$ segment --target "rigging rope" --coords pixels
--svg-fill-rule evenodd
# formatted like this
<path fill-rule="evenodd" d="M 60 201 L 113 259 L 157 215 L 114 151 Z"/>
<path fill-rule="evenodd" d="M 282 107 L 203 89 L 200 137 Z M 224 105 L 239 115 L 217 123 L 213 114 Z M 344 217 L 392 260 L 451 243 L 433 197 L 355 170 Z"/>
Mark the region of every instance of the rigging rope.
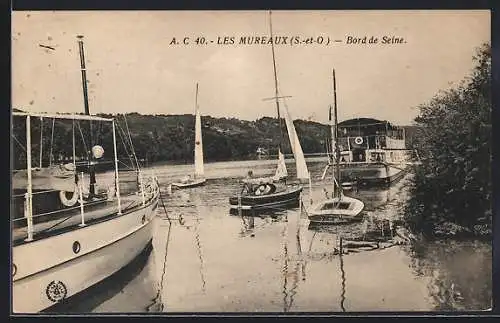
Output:
<path fill-rule="evenodd" d="M 13 139 L 17 142 L 24 151 L 25 153 L 26 151 L 26 149 L 22 144 L 16 137 L 13 133 L 12 135 Z"/>
<path fill-rule="evenodd" d="M 138 171 L 140 168 L 135 151 L 133 143 L 131 137 L 129 129 L 127 120 L 125 115 L 123 115 L 124 121 L 125 119 L 125 123 L 127 130 L 127 132 L 133 155 L 136 162 L 137 167 Z"/>
<path fill-rule="evenodd" d="M 77 123 L 76 123 L 79 129 L 80 134 L 83 142 L 86 153 L 88 150 L 88 148 L 85 141 L 83 133 L 81 129 L 80 124 L 78 121 Z"/>
<path fill-rule="evenodd" d="M 118 128 L 119 131 L 118 132 L 119 135 L 126 153 L 131 163 L 131 167 L 129 168 L 133 169 L 133 161 L 129 152 L 127 148 L 127 146 L 123 137 L 124 135 L 125 137 L 125 133 L 124 131 L 120 125 L 118 120 L 116 120 L 116 124 Z M 123 136 L 122 134 L 123 132 Z"/>

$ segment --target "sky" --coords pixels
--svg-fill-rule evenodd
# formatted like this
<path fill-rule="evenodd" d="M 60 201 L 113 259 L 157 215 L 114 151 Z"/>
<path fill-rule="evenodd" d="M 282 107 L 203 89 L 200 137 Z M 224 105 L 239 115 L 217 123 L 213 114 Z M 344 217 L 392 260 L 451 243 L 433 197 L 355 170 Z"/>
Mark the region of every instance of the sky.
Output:
<path fill-rule="evenodd" d="M 240 37 L 270 36 L 269 12 L 262 11 L 13 11 L 12 18 L 12 107 L 34 112 L 84 112 L 77 34 L 83 35 L 86 59 L 90 109 L 91 113 L 192 114 L 195 106 L 195 87 L 199 84 L 198 104 L 203 115 L 254 120 L 265 116 L 276 117 L 275 103 L 263 99 L 273 97 L 275 92 L 272 53 L 270 44 L 239 45 Z M 333 103 L 332 68 L 336 74 L 339 121 L 356 117 L 371 117 L 403 125 L 411 124 L 418 113 L 418 106 L 427 102 L 438 93 L 456 85 L 469 74 L 474 65 L 472 59 L 477 47 L 490 40 L 490 12 L 485 10 L 453 11 L 371 11 L 272 11 L 272 27 L 274 37 L 288 37 L 287 44 L 275 44 L 275 55 L 280 96 L 288 96 L 286 103 L 292 118 L 324 122 L 328 121 L 328 106 Z M 378 44 L 347 44 L 348 36 L 355 38 L 379 38 Z M 381 44 L 383 36 L 403 38 L 402 44 Z M 234 44 L 216 44 L 225 37 L 234 37 Z M 318 40 L 321 35 L 323 43 L 307 44 L 308 37 Z M 290 44 L 291 37 L 299 37 L 300 44 Z M 205 44 L 195 44 L 197 37 L 204 37 Z M 185 37 L 189 37 L 188 45 L 181 44 Z M 171 44 L 174 37 L 180 44 Z"/>

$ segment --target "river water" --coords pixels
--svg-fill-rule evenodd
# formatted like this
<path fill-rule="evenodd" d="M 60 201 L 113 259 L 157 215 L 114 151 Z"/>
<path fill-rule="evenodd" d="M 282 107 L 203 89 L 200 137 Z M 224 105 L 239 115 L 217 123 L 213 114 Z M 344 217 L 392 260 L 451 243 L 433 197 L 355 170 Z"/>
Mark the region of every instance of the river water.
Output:
<path fill-rule="evenodd" d="M 152 250 L 148 250 L 132 264 L 115 276 L 91 289 L 76 301 L 59 310 L 65 312 L 260 312 L 427 311 L 485 310 L 491 307 L 492 281 L 492 243 L 477 241 L 427 241 L 419 240 L 401 244 L 387 243 L 395 240 L 393 231 L 374 225 L 380 218 L 397 219 L 401 217 L 401 209 L 408 197 L 408 175 L 390 189 L 368 190 L 350 193 L 364 201 L 367 213 L 367 222 L 353 225 L 312 227 L 308 224 L 306 211 L 311 199 L 317 202 L 331 186 L 331 181 L 320 179 L 326 161 L 320 158 L 307 160 L 312 179 L 311 191 L 306 184 L 304 191 L 304 210 L 278 211 L 263 217 L 244 217 L 229 215 L 228 197 L 240 190 L 238 182 L 251 168 L 256 176 L 269 176 L 274 172 L 275 162 L 270 160 L 210 163 L 205 165 L 207 183 L 204 187 L 168 192 L 167 184 L 192 171 L 192 165 L 164 165 L 151 168 L 158 177 L 161 185 L 163 206 L 161 200 L 155 223 Z M 340 256 L 337 250 L 341 236 L 344 241 L 355 239 L 379 241 L 378 248 L 344 248 L 349 252 Z M 289 171 L 293 174 L 294 164 L 288 163 Z"/>

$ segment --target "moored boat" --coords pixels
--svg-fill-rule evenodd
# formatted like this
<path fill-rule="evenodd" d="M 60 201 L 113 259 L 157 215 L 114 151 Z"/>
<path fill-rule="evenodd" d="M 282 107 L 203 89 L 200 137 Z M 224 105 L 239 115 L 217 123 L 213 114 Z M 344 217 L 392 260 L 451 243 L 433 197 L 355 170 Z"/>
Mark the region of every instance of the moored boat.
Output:
<path fill-rule="evenodd" d="M 338 161 L 340 154 L 340 148 L 338 142 L 337 105 L 336 94 L 336 88 L 335 69 L 333 71 L 334 114 L 334 121 L 330 127 L 331 131 L 332 153 L 333 161 L 336 166 L 334 170 L 333 183 L 333 192 L 331 197 L 320 201 L 312 206 L 309 210 L 306 210 L 310 223 L 323 224 L 339 224 L 350 223 L 355 221 L 359 221 L 363 219 L 362 212 L 364 208 L 364 203 L 356 198 L 345 196 L 343 192 L 343 186 L 341 183 L 340 163 Z M 329 118 L 332 123 L 332 110 L 330 106 Z"/>
<path fill-rule="evenodd" d="M 204 185 L 206 183 L 206 179 L 204 175 L 204 169 L 203 146 L 202 138 L 201 121 L 201 116 L 198 104 L 198 84 L 196 84 L 195 114 L 195 137 L 194 160 L 194 176 L 188 175 L 184 177 L 178 181 L 171 184 L 171 187 L 180 189 L 185 188 L 190 188 Z"/>
<path fill-rule="evenodd" d="M 256 212 L 268 210 L 276 210 L 299 207 L 299 203 L 300 195 L 303 189 L 301 185 L 290 185 L 282 186 L 279 188 L 271 181 L 258 181 L 258 183 L 254 190 L 249 193 L 244 191 L 241 195 L 229 197 L 231 213 L 236 213 L 240 211 L 254 211 Z"/>
<path fill-rule="evenodd" d="M 364 203 L 357 199 L 346 196 L 334 197 L 320 202 L 316 204 L 307 211 L 310 223 L 329 224 L 345 224 L 357 221 L 361 221 L 363 218 L 362 212 L 364 208 Z"/>
<path fill-rule="evenodd" d="M 115 184 L 110 186 L 105 193 L 97 191 L 93 197 L 84 189 L 80 174 L 59 180 L 64 180 L 69 188 L 62 190 L 51 182 L 37 181 L 34 187 L 29 170 L 32 166 L 28 164 L 28 174 L 27 187 L 23 191 L 13 175 L 13 185 L 18 193 L 12 195 L 12 268 L 13 312 L 28 313 L 41 311 L 84 290 L 114 273 L 134 259 L 152 241 L 152 225 L 158 201 L 158 187 L 155 181 L 138 185 L 142 188 L 138 193 L 121 194 L 119 175 L 115 172 Z M 21 116 L 17 114 L 13 117 L 22 117 L 29 121 L 33 116 L 29 114 Z M 30 151 L 29 138 L 26 147 Z M 105 121 L 93 117 L 94 121 Z M 74 116 L 73 120 L 78 120 L 79 116 Z M 71 181 L 74 187 L 71 191 Z"/>
<path fill-rule="evenodd" d="M 12 133 L 17 145 L 13 145 L 14 152 L 24 151 L 21 158 L 16 159 L 14 168 L 12 178 L 11 215 L 12 265 L 12 310 L 16 313 L 33 313 L 48 309 L 59 302 L 66 300 L 105 279 L 125 266 L 150 245 L 152 238 L 152 228 L 159 197 L 158 183 L 154 177 L 146 181 L 136 159 L 136 170 L 125 174 L 118 169 L 118 153 L 116 141 L 116 120 L 91 116 L 89 112 L 85 85 L 84 85 L 85 115 L 49 114 L 13 112 L 13 123 L 17 125 L 17 129 L 24 128 L 25 133 Z M 43 160 L 43 156 L 52 155 L 52 149 L 62 151 L 51 139 L 50 154 L 43 150 L 42 139 L 39 145 L 32 144 L 33 122 L 45 119 L 53 120 L 66 125 L 62 131 L 69 131 L 72 151 L 68 153 L 72 162 L 64 165 L 55 165 Z M 92 122 L 106 128 L 113 139 L 103 143 L 97 141 L 105 139 L 85 138 L 79 124 L 91 126 Z M 94 166 L 105 156 L 108 149 L 112 151 L 114 171 L 96 178 Z M 75 165 L 78 148 L 87 147 L 84 142 L 92 144 L 92 149 L 83 153 L 88 155 L 86 174 Z M 82 69 L 82 81 L 86 84 L 82 40 L 79 41 Z M 130 175 L 137 182 L 127 191 L 122 179 Z M 37 149 L 40 156 L 38 168 L 33 166 Z M 88 177 L 88 186 L 84 181 Z"/>
<path fill-rule="evenodd" d="M 370 118 L 355 118 L 338 123 L 339 131 L 339 136 L 338 140 L 340 148 L 340 168 L 341 176 L 344 181 L 356 184 L 360 187 L 387 186 L 396 182 L 402 178 L 410 169 L 410 151 L 406 148 L 405 139 L 405 130 L 388 122 Z M 334 166 L 331 157 L 328 165 Z"/>
<path fill-rule="evenodd" d="M 247 213 L 254 214 L 257 212 L 268 210 L 273 211 L 298 207 L 301 194 L 303 188 L 301 184 L 307 181 L 310 183 L 310 178 L 302 148 L 291 117 L 286 104 L 280 105 L 280 100 L 286 97 L 279 96 L 278 83 L 275 59 L 274 45 L 271 42 L 275 87 L 275 96 L 269 99 L 275 100 L 279 128 L 280 132 L 280 144 L 278 148 L 278 165 L 274 176 L 263 178 L 252 178 L 251 173 L 249 177 L 242 181 L 243 187 L 240 193 L 229 198 L 230 208 L 230 213 L 235 214 Z M 285 162 L 282 147 L 283 136 L 281 122 L 281 110 L 283 113 L 292 152 L 295 160 L 297 183 L 285 183 L 288 177 L 288 173 Z M 272 38 L 272 31 L 271 12 L 270 15 L 270 33 Z"/>

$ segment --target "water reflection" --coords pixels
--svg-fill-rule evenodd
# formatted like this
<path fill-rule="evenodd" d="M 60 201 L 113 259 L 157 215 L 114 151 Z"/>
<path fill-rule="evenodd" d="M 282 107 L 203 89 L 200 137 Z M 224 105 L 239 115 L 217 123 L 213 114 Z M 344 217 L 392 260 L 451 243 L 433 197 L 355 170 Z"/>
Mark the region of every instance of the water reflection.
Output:
<path fill-rule="evenodd" d="M 414 242 L 408 250 L 412 257 L 412 267 L 417 275 L 429 278 L 428 290 L 435 304 L 435 309 L 440 311 L 463 310 L 484 310 L 491 308 L 492 290 L 492 247 L 490 242 L 482 241 L 429 241 L 422 240 Z"/>
<path fill-rule="evenodd" d="M 255 236 L 254 232 L 255 224 L 255 217 L 253 216 L 241 216 L 243 226 L 241 230 L 240 235 L 243 237 L 247 235 L 249 235 L 253 237 Z"/>
<path fill-rule="evenodd" d="M 99 312 L 116 311 L 128 312 L 141 307 L 148 311 L 183 312 L 305 312 L 402 310 L 463 309 L 475 310 L 491 307 L 491 242 L 449 242 L 439 243 L 424 241 L 407 245 L 409 239 L 401 228 L 401 209 L 407 197 L 407 178 L 388 189 L 350 191 L 345 193 L 365 201 L 366 212 L 364 221 L 343 226 L 309 226 L 306 214 L 299 209 L 270 211 L 258 216 L 232 216 L 228 214 L 228 197 L 240 187 L 235 177 L 246 175 L 247 164 L 239 162 L 235 164 L 226 163 L 229 169 L 207 165 L 206 172 L 209 180 L 204 187 L 175 191 L 164 197 L 165 207 L 159 206 L 153 243 L 154 250 L 144 270 L 118 293 L 94 309 Z M 176 178 L 180 170 L 171 166 L 155 170 L 159 175 L 163 195 L 171 178 Z M 323 188 L 332 188 L 329 182 L 314 179 L 311 196 L 305 191 L 305 201 L 324 198 Z M 308 164 L 312 174 L 321 174 L 323 164 Z M 274 171 L 274 166 L 260 169 L 264 176 Z M 124 298 L 123 294 L 132 295 L 136 293 L 148 296 Z M 340 252 L 339 237 L 342 237 L 342 254 Z"/>
<path fill-rule="evenodd" d="M 340 261 L 341 281 L 341 301 L 340 306 L 343 312 L 347 311 L 346 310 L 344 304 L 345 300 L 346 282 L 346 274 L 344 268 L 343 251 L 343 247 L 342 238 L 340 238 L 340 242 L 339 257 Z"/>
<path fill-rule="evenodd" d="M 283 226 L 282 235 L 281 233 L 283 244 L 283 265 L 282 269 L 283 285 L 283 312 L 289 312 L 293 305 L 295 294 L 296 296 L 299 282 L 299 273 L 302 262 L 300 244 L 300 235 L 299 237 L 300 226 L 297 224 L 296 242 L 296 257 L 292 257 L 289 254 L 289 230 L 288 222 Z"/>
<path fill-rule="evenodd" d="M 161 274 L 160 276 L 156 294 L 149 305 L 146 308 L 148 312 L 162 312 L 164 309 L 164 301 L 162 300 L 163 290 L 163 286 L 167 269 L 167 262 L 168 248 L 170 244 L 171 239 L 172 227 L 172 220 L 169 215 L 167 211 L 161 191 L 160 192 L 160 198 L 161 210 L 159 213 L 158 218 L 161 219 L 162 210 L 165 217 L 168 222 L 167 235 L 165 243 L 164 255 L 162 261 L 161 260 L 162 266 Z"/>
<path fill-rule="evenodd" d="M 201 289 L 204 294 L 206 290 L 206 281 L 204 273 L 204 263 L 202 249 L 199 228 L 200 219 L 196 217 L 195 222 L 195 238 L 199 261 L 200 265 L 199 267 L 200 277 L 202 284 Z"/>

